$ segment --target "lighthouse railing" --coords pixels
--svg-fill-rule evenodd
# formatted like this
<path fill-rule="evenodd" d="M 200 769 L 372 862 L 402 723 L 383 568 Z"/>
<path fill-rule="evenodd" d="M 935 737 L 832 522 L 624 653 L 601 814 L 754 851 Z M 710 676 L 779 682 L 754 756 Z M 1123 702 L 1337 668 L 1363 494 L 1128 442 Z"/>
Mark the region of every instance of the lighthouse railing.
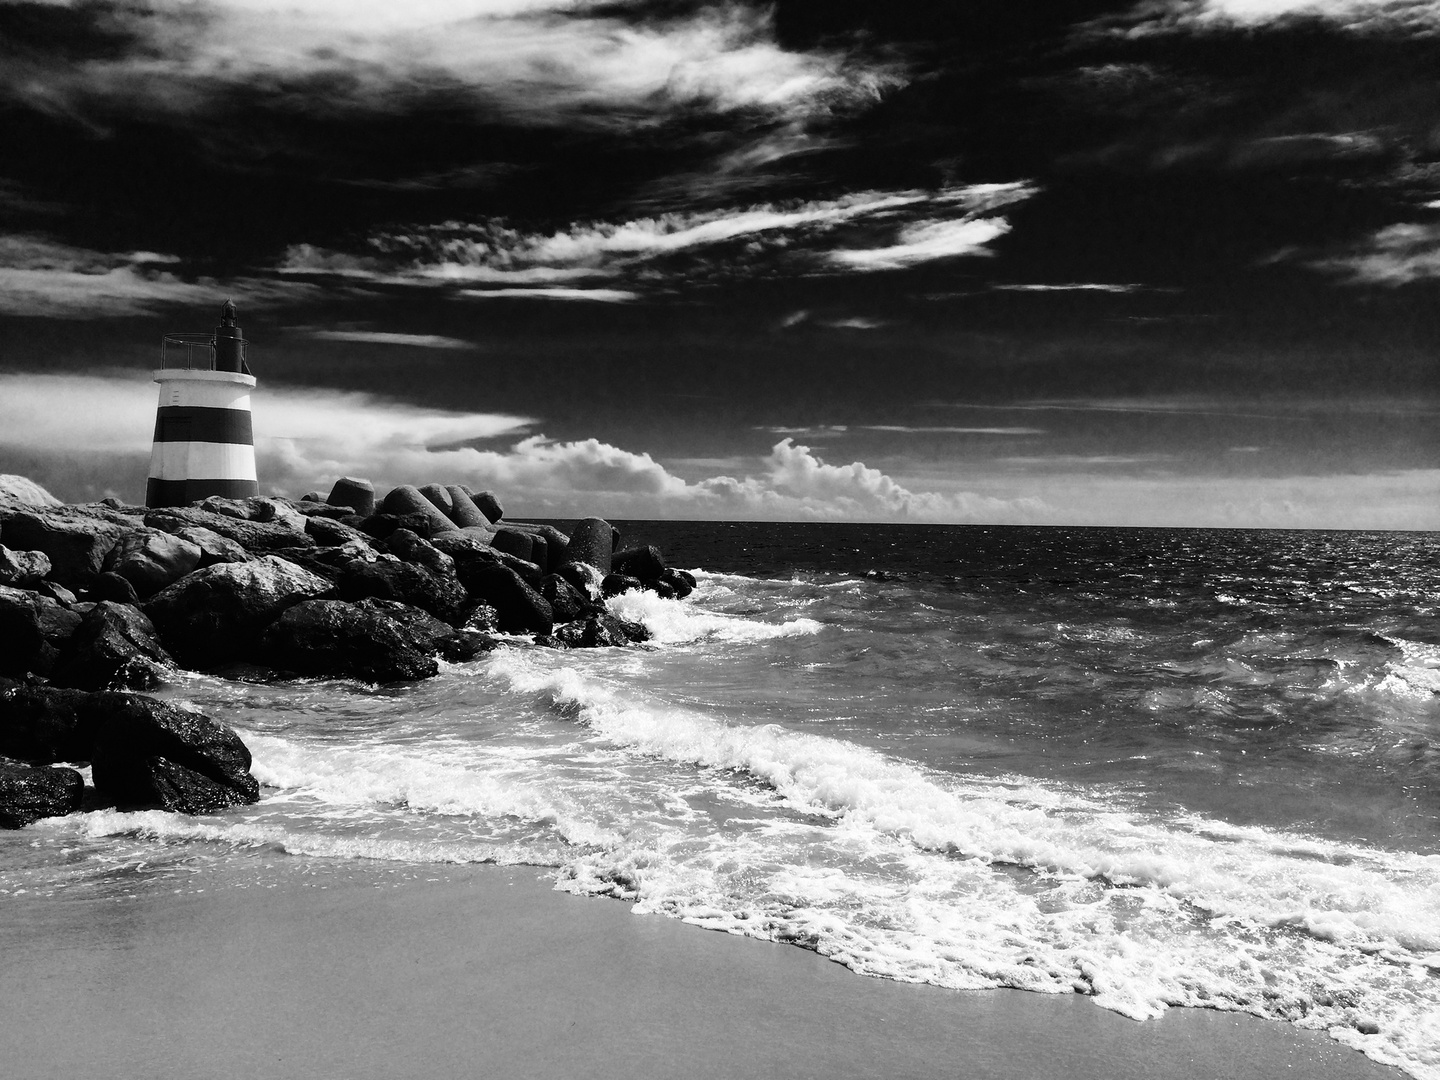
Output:
<path fill-rule="evenodd" d="M 162 350 L 161 367 L 166 369 L 215 370 L 215 340 L 214 335 L 177 333 L 162 336 Z M 243 339 L 239 341 L 241 361 L 245 365 L 246 343 Z M 248 364 L 241 369 L 248 372 Z"/>

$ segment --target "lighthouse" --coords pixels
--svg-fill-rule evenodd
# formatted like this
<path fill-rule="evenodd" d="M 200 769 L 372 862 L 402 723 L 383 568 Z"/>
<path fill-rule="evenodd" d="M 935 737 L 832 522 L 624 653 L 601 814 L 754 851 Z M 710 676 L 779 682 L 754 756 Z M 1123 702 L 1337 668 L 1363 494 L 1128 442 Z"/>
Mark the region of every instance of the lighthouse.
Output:
<path fill-rule="evenodd" d="M 238 324 L 234 302 L 229 300 L 222 306 L 220 322 L 212 335 L 174 334 L 162 338 L 162 364 L 152 375 L 160 390 L 146 498 L 146 507 L 182 506 L 214 495 L 240 499 L 258 494 L 253 438 L 250 397 L 256 382 L 245 361 L 246 342 Z"/>

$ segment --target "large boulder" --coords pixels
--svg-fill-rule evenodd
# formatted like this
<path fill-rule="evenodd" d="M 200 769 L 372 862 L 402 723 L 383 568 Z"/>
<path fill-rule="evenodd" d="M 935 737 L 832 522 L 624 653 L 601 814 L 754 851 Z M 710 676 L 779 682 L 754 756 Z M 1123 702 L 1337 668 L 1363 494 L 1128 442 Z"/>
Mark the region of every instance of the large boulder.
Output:
<path fill-rule="evenodd" d="M 525 561 L 538 562 L 532 558 L 532 539 L 530 534 L 505 527 L 497 529 L 490 544 L 495 550 L 507 553 Z"/>
<path fill-rule="evenodd" d="M 448 555 L 455 561 L 456 571 L 462 584 L 475 596 L 467 580 L 471 568 L 476 565 L 490 566 L 497 564 L 508 566 L 533 588 L 539 588 L 544 572 L 534 564 L 493 548 L 477 530 L 467 529 L 459 532 L 432 538 L 430 542 L 434 547 Z"/>
<path fill-rule="evenodd" d="M 602 596 L 607 599 L 621 595 L 626 592 L 643 588 L 643 584 L 639 579 L 629 575 L 610 573 L 605 576 L 601 584 Z"/>
<path fill-rule="evenodd" d="M 609 573 L 612 568 L 612 561 L 614 530 L 608 522 L 598 518 L 586 518 L 577 523 L 571 532 L 567 552 L 567 561 L 583 562 L 595 567 L 603 573 Z"/>
<path fill-rule="evenodd" d="M 243 499 L 231 499 L 218 496 L 212 496 L 199 503 L 199 509 L 248 521 L 281 525 L 292 531 L 304 531 L 304 516 L 286 501 L 272 497 L 253 496 Z"/>
<path fill-rule="evenodd" d="M 695 589 L 695 577 L 689 573 L 672 567 L 667 567 L 662 573 L 656 584 L 657 590 L 667 587 L 675 598 L 682 599 L 689 595 Z"/>
<path fill-rule="evenodd" d="M 556 574 L 566 580 L 579 592 L 593 603 L 600 603 L 604 599 L 602 587 L 604 576 L 598 569 L 588 563 L 568 561 L 556 569 Z"/>
<path fill-rule="evenodd" d="M 491 525 L 489 518 L 477 507 L 464 488 L 458 485 L 450 485 L 445 488 L 449 496 L 451 507 L 449 513 L 451 520 L 460 528 Z"/>
<path fill-rule="evenodd" d="M 622 647 L 635 642 L 647 640 L 649 635 L 642 625 L 621 619 L 602 611 L 559 627 L 554 632 L 553 639 L 563 646 L 571 648 Z"/>
<path fill-rule="evenodd" d="M 14 551 L 0 544 L 0 585 L 4 585 L 22 588 L 35 588 L 51 571 L 51 564 L 48 556 L 39 551 Z"/>
<path fill-rule="evenodd" d="M 307 518 L 305 532 L 321 547 L 333 547 L 356 541 L 368 544 L 371 537 L 359 529 L 338 520 L 317 516 Z"/>
<path fill-rule="evenodd" d="M 160 642 L 151 621 L 138 608 L 104 600 L 89 611 L 61 650 L 52 675 L 54 684 L 86 690 L 118 689 L 125 690 L 149 690 L 164 684 L 174 660 Z"/>
<path fill-rule="evenodd" d="M 657 547 L 647 545 L 628 549 L 614 553 L 612 557 L 611 570 L 616 573 L 632 576 L 647 584 L 652 584 L 660 579 L 666 568 L 666 562 Z"/>
<path fill-rule="evenodd" d="M 445 577 L 455 577 L 455 560 L 409 529 L 398 529 L 383 541 L 385 550 L 403 561 L 421 566 L 433 573 Z"/>
<path fill-rule="evenodd" d="M 82 712 L 87 695 L 81 691 L 0 679 L 0 756 L 38 764 L 89 761 L 93 739 Z"/>
<path fill-rule="evenodd" d="M 48 675 L 53 668 L 62 647 L 81 622 L 82 616 L 54 599 L 31 591 L 0 586 L 0 675 L 22 676 L 28 673 Z"/>
<path fill-rule="evenodd" d="M 427 529 L 414 529 L 418 534 L 426 536 L 453 531 L 457 526 L 413 485 L 402 485 L 391 490 L 380 505 L 378 513 L 393 515 L 424 515 L 429 524 Z"/>
<path fill-rule="evenodd" d="M 549 634 L 554 624 L 553 612 L 548 602 L 532 588 L 510 567 L 498 562 L 488 563 L 476 561 L 462 565 L 462 579 L 471 595 L 496 608 L 498 628 L 503 631 L 513 633 Z"/>
<path fill-rule="evenodd" d="M 265 522 L 208 511 L 197 507 L 170 507 L 148 511 L 144 520 L 145 526 L 166 532 L 178 534 L 180 530 L 193 526 L 201 526 L 237 543 L 247 552 L 252 553 L 297 546 L 313 546 L 314 542 L 305 532 L 303 515 L 295 514 L 297 523 L 289 519 Z"/>
<path fill-rule="evenodd" d="M 149 597 L 200 566 L 203 553 L 199 545 L 175 535 L 147 529 L 122 535 L 106 557 L 104 569 L 126 579 L 140 598 Z"/>
<path fill-rule="evenodd" d="M 71 813 L 80 809 L 84 793 L 84 782 L 80 773 L 73 769 L 31 765 L 0 757 L 0 828 L 19 829 L 39 819 Z"/>
<path fill-rule="evenodd" d="M 192 525 L 174 529 L 173 535 L 194 545 L 200 549 L 201 556 L 198 568 L 226 562 L 245 562 L 252 559 L 242 545 L 231 539 L 202 526 Z"/>
<path fill-rule="evenodd" d="M 434 676 L 438 670 L 436 662 L 403 636 L 394 622 L 379 610 L 335 600 L 309 600 L 290 607 L 265 631 L 262 643 L 262 658 L 277 668 L 307 674 L 354 678 L 375 683 L 415 680 Z"/>
<path fill-rule="evenodd" d="M 541 581 L 540 595 L 550 604 L 555 624 L 566 623 L 583 618 L 596 610 L 597 605 L 564 578 L 557 574 L 549 574 Z"/>
<path fill-rule="evenodd" d="M 262 630 L 289 605 L 327 593 L 332 587 L 328 580 L 281 558 L 271 555 L 249 562 L 217 564 L 194 572 L 152 598 L 145 609 L 169 649 L 181 662 L 191 667 L 206 667 L 242 658 L 252 651 Z"/>
<path fill-rule="evenodd" d="M 356 514 L 362 517 L 367 517 L 375 512 L 376 500 L 374 487 L 369 480 L 342 476 L 334 485 L 326 501 L 331 506 L 350 508 Z"/>
<path fill-rule="evenodd" d="M 92 777 L 98 793 L 124 810 L 155 808 L 188 813 L 203 813 L 258 800 L 258 784 L 249 773 L 251 753 L 233 730 L 205 715 L 142 695 L 122 693 L 97 693 L 88 696 L 83 710 L 93 734 Z"/>
<path fill-rule="evenodd" d="M 43 552 L 51 564 L 50 578 L 68 586 L 86 584 L 101 571 L 105 557 L 126 529 L 119 523 L 77 508 L 60 507 L 47 509 L 31 508 L 7 512 L 0 533 L 6 546 L 13 549 Z"/>
<path fill-rule="evenodd" d="M 488 605 L 473 605 L 468 609 L 464 628 L 457 629 L 416 607 L 402 603 L 371 598 L 358 602 L 355 606 L 365 610 L 373 611 L 390 619 L 406 642 L 426 655 L 437 655 L 450 662 L 462 662 L 470 660 L 494 647 L 496 642 L 483 634 L 468 632 L 472 629 L 492 629 L 494 625 L 493 613 L 488 626 L 484 625 L 485 615 L 481 614 L 481 625 L 472 625 L 478 610 Z"/>
<path fill-rule="evenodd" d="M 133 585 L 125 578 L 113 572 L 108 571 L 93 578 L 88 589 L 88 599 L 94 602 L 111 601 L 121 604 L 134 605 L 139 603 L 139 597 Z"/>
<path fill-rule="evenodd" d="M 356 558 L 345 565 L 336 581 L 336 594 L 339 599 L 353 601 L 371 598 L 403 602 L 422 609 L 453 626 L 462 625 L 469 600 L 466 589 L 455 577 L 436 574 L 422 566 L 405 562 L 386 554 L 371 561 Z"/>

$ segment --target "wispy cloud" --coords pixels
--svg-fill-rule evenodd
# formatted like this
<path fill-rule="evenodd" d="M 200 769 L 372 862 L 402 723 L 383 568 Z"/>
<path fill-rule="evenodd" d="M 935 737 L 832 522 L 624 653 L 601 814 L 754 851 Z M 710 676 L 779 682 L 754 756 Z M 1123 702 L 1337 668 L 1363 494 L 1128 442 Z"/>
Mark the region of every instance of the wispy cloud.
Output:
<path fill-rule="evenodd" d="M 998 291 L 1042 292 L 1071 291 L 1090 291 L 1108 293 L 1128 293 L 1140 290 L 1145 287 L 1137 284 L 1095 283 L 1073 282 L 1054 284 L 1028 283 L 1002 284 L 993 285 L 992 288 Z"/>
<path fill-rule="evenodd" d="M 533 287 L 501 288 L 488 290 L 472 289 L 461 290 L 460 295 L 477 299 L 526 298 L 551 299 L 566 301 L 584 301 L 614 303 L 624 303 L 639 299 L 639 294 L 629 290 L 598 288 L 579 288 L 555 286 L 551 287 Z"/>
<path fill-rule="evenodd" d="M 185 0 L 149 0 L 145 4 L 95 3 L 91 0 L 45 0 L 50 6 L 86 8 L 116 40 L 106 55 L 47 69 L 30 62 L 0 81 L 7 94 L 49 111 L 81 114 L 126 108 L 157 114 L 194 114 L 224 107 L 233 90 L 272 98 L 293 108 L 400 111 L 434 92 L 469 95 L 473 105 L 514 122 L 535 125 L 633 126 L 655 121 L 679 110 L 740 111 L 793 120 L 874 100 L 882 89 L 904 80 L 898 67 L 861 59 L 836 48 L 796 50 L 778 42 L 769 11 L 736 2 L 676 9 L 654 18 L 642 3 L 621 0 L 607 6 L 562 0 L 415 0 L 400 5 L 380 0 L 209 0 L 201 6 Z"/>
<path fill-rule="evenodd" d="M 477 347 L 474 343 L 460 339 L 438 335 L 359 330 L 335 330 L 313 329 L 306 332 L 309 337 L 320 340 L 362 343 L 449 350 L 469 350 Z"/>
<path fill-rule="evenodd" d="M 1310 265 L 1319 269 L 1343 273 L 1351 284 L 1368 285 L 1401 286 L 1417 280 L 1440 278 L 1440 222 L 1424 223 L 1400 223 L 1380 229 L 1350 251 L 1311 261 Z"/>
<path fill-rule="evenodd" d="M 861 425 L 857 430 L 902 434 L 948 434 L 971 435 L 1024 436 L 1042 435 L 1046 433 L 1045 429 L 1029 427 L 987 427 L 941 426 L 881 425 Z"/>
<path fill-rule="evenodd" d="M 1124 15 L 1106 17 L 1100 25 L 1120 30 L 1130 36 L 1166 33 L 1252 28 L 1304 19 L 1326 21 L 1350 31 L 1364 33 L 1432 33 L 1440 29 L 1440 12 L 1431 0 L 1143 0 Z"/>
<path fill-rule="evenodd" d="M 992 217 L 971 220 L 951 221 L 929 221 L 902 227 L 894 243 L 872 249 L 840 249 L 829 253 L 830 262 L 861 270 L 898 269 L 933 260 L 966 255 L 989 255 L 986 244 L 1009 231 L 1010 226 L 1003 218 Z"/>
<path fill-rule="evenodd" d="M 320 290 L 304 283 L 244 276 L 221 283 L 209 277 L 183 278 L 172 271 L 158 268 L 180 262 L 175 256 L 143 251 L 120 254 L 105 253 L 55 242 L 33 235 L 0 235 L 0 314 L 76 318 L 91 318 L 144 314 L 168 304 L 218 304 L 228 297 L 258 306 L 291 302 L 315 296 Z"/>

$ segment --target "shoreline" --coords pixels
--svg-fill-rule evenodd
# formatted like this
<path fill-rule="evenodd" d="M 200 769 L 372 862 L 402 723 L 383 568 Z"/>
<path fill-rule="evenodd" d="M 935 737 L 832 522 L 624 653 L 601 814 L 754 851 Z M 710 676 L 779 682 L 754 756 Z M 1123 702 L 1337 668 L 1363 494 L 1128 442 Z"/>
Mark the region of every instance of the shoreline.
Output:
<path fill-rule="evenodd" d="M 1402 1075 L 1317 1032 L 1234 1013 L 1175 1008 L 1158 1020 L 1138 1024 L 1074 995 L 1050 996 L 1014 990 L 956 991 L 861 976 L 806 949 L 713 932 L 664 917 L 635 917 L 627 904 L 555 891 L 536 867 L 311 864 L 263 874 L 227 861 L 180 878 L 173 871 L 130 882 L 132 897 L 4 897 L 0 933 L 7 978 L 0 981 L 0 1055 L 14 1075 L 43 1080 L 95 1072 L 115 1079 L 252 1077 L 261 1070 L 296 1080 L 473 1076 L 610 1077 L 842 1077 L 966 1077 L 985 1080 L 1156 1078 L 1171 1080 L 1260 1080 L 1287 1074 L 1314 1080 L 1398 1080 Z"/>

